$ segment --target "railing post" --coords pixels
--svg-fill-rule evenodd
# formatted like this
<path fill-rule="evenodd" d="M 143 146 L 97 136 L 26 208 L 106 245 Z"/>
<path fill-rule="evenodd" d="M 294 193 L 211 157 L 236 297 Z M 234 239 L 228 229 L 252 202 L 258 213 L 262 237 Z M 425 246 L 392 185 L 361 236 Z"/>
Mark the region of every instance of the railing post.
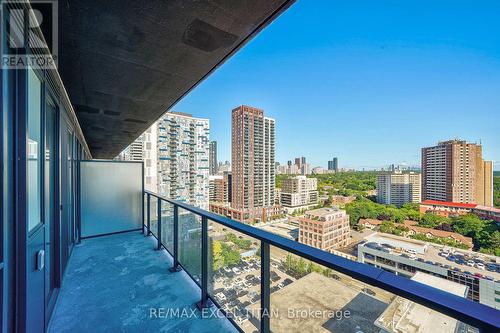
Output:
<path fill-rule="evenodd" d="M 204 308 L 210 307 L 208 296 L 208 221 L 206 216 L 202 216 L 202 224 L 201 229 L 202 231 L 201 236 L 202 240 L 201 259 L 202 266 L 201 277 L 201 299 L 196 305 L 200 310 Z"/>
<path fill-rule="evenodd" d="M 159 198 L 158 197 L 157 204 L 157 228 L 157 240 L 158 244 L 157 246 L 157 250 L 161 250 L 162 244 L 161 239 L 162 239 L 161 235 L 162 229 L 161 202 L 163 201 Z"/>
<path fill-rule="evenodd" d="M 266 333 L 270 332 L 270 271 L 270 244 L 264 241 L 261 241 L 261 305 L 260 309 L 261 315 L 261 327 L 260 332 Z"/>
<path fill-rule="evenodd" d="M 145 232 L 145 212 L 144 195 L 145 193 L 143 189 L 142 196 L 142 220 L 141 233 L 144 234 Z"/>
<path fill-rule="evenodd" d="M 147 195 L 147 216 L 146 227 L 147 229 L 146 236 L 149 236 L 151 234 L 150 227 L 150 197 L 151 197 L 149 193 Z"/>
<path fill-rule="evenodd" d="M 181 268 L 178 262 L 178 241 L 179 237 L 178 233 L 179 213 L 179 207 L 175 204 L 174 203 L 173 216 L 174 214 L 173 227 L 173 266 L 168 270 L 171 272 L 176 272 L 181 271 Z"/>

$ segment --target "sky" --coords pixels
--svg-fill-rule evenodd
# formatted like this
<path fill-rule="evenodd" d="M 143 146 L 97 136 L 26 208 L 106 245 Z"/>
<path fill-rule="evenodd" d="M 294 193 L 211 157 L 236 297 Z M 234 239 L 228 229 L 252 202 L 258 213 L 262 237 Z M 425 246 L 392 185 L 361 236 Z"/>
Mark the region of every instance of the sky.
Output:
<path fill-rule="evenodd" d="M 500 170 L 500 1 L 424 1 L 297 0 L 295 4 L 279 17 L 175 106 L 172 110 L 190 113 L 197 117 L 210 118 L 210 139 L 218 142 L 218 161 L 230 160 L 231 134 L 231 109 L 243 104 L 264 109 L 266 116 L 276 119 L 276 160 L 282 164 L 303 155 L 312 166 L 327 166 L 327 161 L 335 156 L 339 158 L 339 167 L 363 169 L 386 167 L 390 164 L 420 165 L 420 149 L 444 140 L 458 138 L 483 144 L 483 159 L 494 161 L 494 170 Z"/>

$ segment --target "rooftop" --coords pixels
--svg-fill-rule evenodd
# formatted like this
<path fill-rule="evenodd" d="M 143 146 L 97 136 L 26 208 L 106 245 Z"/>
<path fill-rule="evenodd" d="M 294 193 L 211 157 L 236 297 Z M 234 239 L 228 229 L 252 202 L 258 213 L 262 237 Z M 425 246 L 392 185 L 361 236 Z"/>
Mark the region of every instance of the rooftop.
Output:
<path fill-rule="evenodd" d="M 277 318 L 271 318 L 271 330 L 275 332 L 351 332 L 378 333 L 379 329 L 374 325 L 374 321 L 385 309 L 388 305 L 384 301 L 370 296 L 353 287 L 349 287 L 344 283 L 315 272 L 313 272 L 287 286 L 271 295 L 271 304 L 277 314 Z M 309 310 L 322 312 L 320 316 L 289 316 L 290 311 L 298 313 Z M 344 315 L 347 310 L 349 315 Z"/>
<path fill-rule="evenodd" d="M 312 215 L 318 217 L 325 217 L 335 213 L 342 212 L 346 213 L 344 212 L 346 211 L 342 210 L 335 206 L 327 208 L 322 208 L 306 211 L 306 214 Z"/>
<path fill-rule="evenodd" d="M 466 258 L 475 259 L 481 259 L 487 263 L 492 262 L 496 262 L 499 258 L 494 256 L 467 250 L 460 249 L 406 238 L 390 234 L 374 233 L 365 238 L 366 242 L 375 242 L 379 244 L 388 244 L 393 246 L 397 249 L 390 249 L 390 253 L 394 255 L 400 255 L 407 251 L 412 249 L 416 251 L 416 260 L 420 261 L 424 264 L 443 266 L 447 266 L 452 269 L 458 270 L 473 275 L 478 274 L 484 277 L 488 276 L 496 281 L 500 280 L 500 273 L 480 269 L 476 267 L 472 267 L 465 264 L 459 264 L 444 257 L 438 254 L 444 251 L 451 253 L 462 255 Z"/>
<path fill-rule="evenodd" d="M 500 208 L 492 207 L 490 206 L 478 205 L 474 208 L 477 210 L 482 210 L 491 212 L 498 213 L 500 214 Z"/>
<path fill-rule="evenodd" d="M 387 308 L 380 317 L 376 320 L 375 324 L 384 330 L 390 332 L 403 332 L 407 333 L 428 332 L 453 333 L 456 332 L 457 320 L 413 302 L 400 297 L 396 297 Z M 443 279 L 419 272 L 411 279 L 455 294 L 459 296 L 464 297 L 466 286 Z"/>
<path fill-rule="evenodd" d="M 430 205 L 445 206 L 461 208 L 469 208 L 471 209 L 476 207 L 478 205 L 474 204 L 461 203 L 444 201 L 430 200 L 425 200 L 420 203 L 423 205 Z"/>

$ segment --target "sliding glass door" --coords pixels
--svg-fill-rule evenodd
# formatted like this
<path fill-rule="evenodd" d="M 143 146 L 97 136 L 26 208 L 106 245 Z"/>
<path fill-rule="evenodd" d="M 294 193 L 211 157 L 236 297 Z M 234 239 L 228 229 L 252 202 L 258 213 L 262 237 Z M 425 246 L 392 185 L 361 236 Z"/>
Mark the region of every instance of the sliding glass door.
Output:
<path fill-rule="evenodd" d="M 44 210 L 45 232 L 45 292 L 46 308 L 49 312 L 53 305 L 51 303 L 53 292 L 56 287 L 56 276 L 57 272 L 56 268 L 59 263 L 58 256 L 58 251 L 56 246 L 58 234 L 57 230 L 58 214 L 57 186 L 58 182 L 57 172 L 58 152 L 57 147 L 58 141 L 57 122 L 58 118 L 56 106 L 49 97 L 46 102 L 45 115 L 45 141 L 44 164 Z"/>

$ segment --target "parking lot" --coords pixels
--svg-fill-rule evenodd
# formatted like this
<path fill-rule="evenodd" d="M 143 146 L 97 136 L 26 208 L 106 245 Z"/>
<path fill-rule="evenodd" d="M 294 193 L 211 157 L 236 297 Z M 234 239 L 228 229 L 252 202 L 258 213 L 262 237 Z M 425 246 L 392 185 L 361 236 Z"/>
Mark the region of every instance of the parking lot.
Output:
<path fill-rule="evenodd" d="M 238 265 L 223 267 L 213 275 L 213 294 L 216 300 L 226 312 L 230 313 L 241 328 L 246 332 L 252 332 L 259 328 L 258 310 L 251 310 L 260 308 L 260 288 L 261 284 L 260 269 L 260 258 L 256 256 L 241 259 Z M 271 282 L 271 294 L 292 283 L 295 279 L 291 277 L 281 270 L 277 262 L 273 261 L 270 274 Z"/>

